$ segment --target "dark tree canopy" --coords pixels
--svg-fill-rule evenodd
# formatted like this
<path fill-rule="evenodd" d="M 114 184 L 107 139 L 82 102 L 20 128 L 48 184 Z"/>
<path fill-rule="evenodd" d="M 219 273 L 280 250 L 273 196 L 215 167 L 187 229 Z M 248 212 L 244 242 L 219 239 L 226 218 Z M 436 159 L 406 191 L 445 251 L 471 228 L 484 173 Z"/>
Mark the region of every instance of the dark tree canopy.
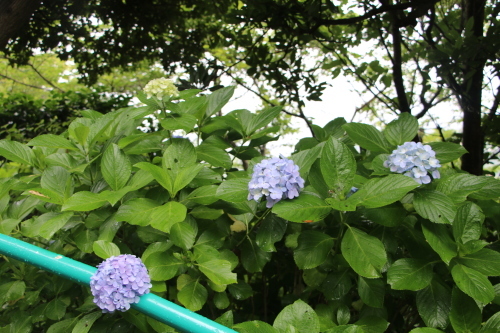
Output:
<path fill-rule="evenodd" d="M 170 73 L 180 67 L 205 88 L 223 73 L 232 77 L 240 84 L 251 87 L 267 103 L 289 104 L 289 113 L 307 119 L 302 110 L 304 99 L 319 100 L 327 83 L 317 80 L 320 73 L 335 77 L 341 74 L 354 76 L 374 97 L 362 107 L 371 110 L 387 110 L 396 113 L 409 112 L 420 118 L 441 102 L 447 100 L 456 101 L 463 113 L 462 145 L 470 152 L 462 158 L 462 168 L 474 174 L 482 174 L 483 164 L 495 156 L 483 154 L 485 139 L 492 144 L 498 144 L 491 133 L 497 133 L 499 94 L 498 79 L 500 75 L 499 52 L 500 48 L 499 3 L 489 0 L 442 1 L 437 0 L 361 1 L 356 2 L 321 0 L 290 1 L 272 0 L 231 1 L 227 0 L 205 1 L 184 0 L 76 1 L 48 0 L 43 2 L 34 13 L 27 29 L 18 30 L 5 49 L 6 55 L 22 64 L 36 50 L 56 52 L 62 59 L 73 59 L 77 65 L 83 80 L 90 84 L 100 75 L 114 68 L 130 69 L 139 61 L 159 62 Z M 369 42 L 374 48 L 365 54 L 356 55 L 352 48 Z M 0 6 L 10 1 L 0 0 Z M 487 86 L 489 95 L 484 95 Z"/>

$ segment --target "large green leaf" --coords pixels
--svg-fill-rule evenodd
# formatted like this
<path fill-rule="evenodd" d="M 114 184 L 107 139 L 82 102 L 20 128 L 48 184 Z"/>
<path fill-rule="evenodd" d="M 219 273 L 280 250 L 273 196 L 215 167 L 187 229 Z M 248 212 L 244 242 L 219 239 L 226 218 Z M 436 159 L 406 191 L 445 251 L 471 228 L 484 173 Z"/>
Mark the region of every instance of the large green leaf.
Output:
<path fill-rule="evenodd" d="M 177 193 L 177 192 L 186 187 L 197 175 L 204 166 L 201 164 L 197 164 L 193 165 L 187 166 L 181 169 L 176 175 L 174 179 L 173 188 L 171 195 L 173 198 Z"/>
<path fill-rule="evenodd" d="M 130 161 L 128 157 L 116 144 L 112 143 L 105 151 L 102 157 L 101 162 L 101 171 L 104 178 L 108 184 L 112 189 L 116 191 L 120 189 L 125 186 L 129 179 L 131 175 L 132 167 Z"/>
<path fill-rule="evenodd" d="M 457 245 L 452 239 L 448 230 L 445 225 L 436 224 L 427 222 L 428 223 L 422 223 L 422 231 L 424 235 L 427 242 L 432 248 L 441 258 L 446 264 L 450 263 L 451 259 L 457 256 Z"/>
<path fill-rule="evenodd" d="M 415 192 L 413 203 L 415 209 L 419 215 L 435 223 L 440 223 L 451 224 L 455 218 L 456 208 L 453 202 L 449 197 L 442 193 L 434 190 L 420 190 Z"/>
<path fill-rule="evenodd" d="M 452 297 L 450 317 L 450 322 L 453 328 L 456 333 L 464 333 L 479 332 L 482 320 L 481 311 L 475 301 L 457 288 L 454 288 L 452 292 Z"/>
<path fill-rule="evenodd" d="M 145 259 L 144 263 L 148 269 L 151 280 L 156 281 L 163 281 L 168 280 L 174 277 L 177 273 L 180 267 L 184 265 L 183 261 L 175 257 L 169 252 L 154 252 Z"/>
<path fill-rule="evenodd" d="M 250 180 L 246 178 L 234 178 L 236 179 L 231 179 L 224 182 L 218 187 L 216 194 L 219 199 L 230 202 L 235 202 L 235 203 L 247 201 L 249 192 L 248 188 L 248 184 Z"/>
<path fill-rule="evenodd" d="M 293 332 L 302 333 L 319 333 L 320 329 L 320 324 L 319 319 L 314 310 L 305 302 L 299 299 L 292 304 L 287 306 L 279 313 L 274 322 L 273 325 L 281 333 L 289 332 L 288 329 L 290 325 L 294 328 Z"/>
<path fill-rule="evenodd" d="M 480 238 L 482 230 L 482 225 L 485 217 L 480 207 L 477 205 L 469 201 L 465 202 L 465 203 L 458 207 L 456 215 L 453 224 L 453 234 L 456 241 L 464 244 L 471 240 L 477 240 Z"/>
<path fill-rule="evenodd" d="M 423 289 L 417 292 L 416 301 L 418 311 L 425 324 L 430 327 L 445 329 L 448 325 L 451 308 L 451 291 L 448 286 L 441 282 L 437 279 L 433 279 L 430 285 Z"/>
<path fill-rule="evenodd" d="M 267 108 L 261 111 L 253 117 L 247 126 L 248 135 L 252 134 L 256 131 L 266 126 L 273 120 L 278 116 L 281 111 L 282 107 L 280 106 L 273 107 Z"/>
<path fill-rule="evenodd" d="M 210 280 L 216 284 L 220 285 L 224 285 L 228 284 L 237 283 L 237 277 L 236 273 L 231 273 L 231 264 L 228 260 L 215 259 L 213 260 L 207 261 L 198 264 L 198 267 L 202 273 L 206 275 Z"/>
<path fill-rule="evenodd" d="M 21 281 L 11 281 L 13 282 L 8 282 L 1 285 L 0 286 L 0 303 L 4 304 L 7 302 L 14 301 L 19 299 L 24 295 L 26 288 L 25 282 Z"/>
<path fill-rule="evenodd" d="M 365 149 L 375 152 L 389 153 L 391 145 L 385 138 L 381 132 L 371 125 L 360 123 L 349 123 L 342 126 L 342 127 L 348 134 L 351 139 L 360 146 Z"/>
<path fill-rule="evenodd" d="M 0 140 L 0 156 L 2 156 L 9 160 L 25 165 L 33 166 L 36 158 L 35 155 L 31 149 L 25 145 L 15 141 L 4 140 Z"/>
<path fill-rule="evenodd" d="M 153 164 L 146 162 L 138 162 L 134 166 L 142 170 L 149 172 L 157 182 L 169 192 L 172 197 L 173 187 L 174 186 L 172 176 L 163 169 Z"/>
<path fill-rule="evenodd" d="M 431 142 L 428 143 L 436 154 L 436 157 L 440 162 L 442 164 L 453 161 L 459 158 L 468 151 L 460 145 L 455 143 L 447 142 Z"/>
<path fill-rule="evenodd" d="M 59 195 L 61 199 L 66 199 L 71 195 L 73 190 L 72 185 L 72 179 L 71 175 L 67 170 L 60 166 L 48 166 L 43 172 L 42 176 L 40 180 L 40 184 L 42 188 L 50 190 L 55 192 Z"/>
<path fill-rule="evenodd" d="M 491 177 L 483 176 L 483 177 L 485 181 L 483 185 L 480 190 L 471 194 L 470 197 L 474 199 L 481 200 L 498 199 L 500 196 L 500 180 L 493 177 Z"/>
<path fill-rule="evenodd" d="M 426 327 L 422 327 L 424 328 L 416 328 L 410 331 L 410 333 L 442 333 L 444 332 L 438 329 Z"/>
<path fill-rule="evenodd" d="M 292 222 L 319 221 L 325 218 L 331 212 L 331 207 L 325 203 L 322 199 L 314 195 L 302 193 L 298 197 L 291 200 L 285 199 L 278 202 L 272 208 L 272 212 L 284 219 Z"/>
<path fill-rule="evenodd" d="M 159 206 L 157 202 L 153 200 L 144 198 L 135 198 L 125 202 L 125 203 L 120 206 L 114 218 L 118 221 L 125 221 L 131 224 L 143 226 L 149 225 L 151 221 L 150 217 L 152 212 Z"/>
<path fill-rule="evenodd" d="M 163 205 L 155 208 L 151 213 L 150 218 L 150 225 L 155 228 L 164 232 L 170 232 L 172 226 L 177 223 L 185 220 L 187 213 L 187 207 L 180 203 L 173 201 L 169 201 Z"/>
<path fill-rule="evenodd" d="M 197 156 L 196 153 L 195 148 L 191 142 L 187 139 L 181 138 L 172 138 L 168 141 L 169 145 L 165 151 L 163 152 L 162 165 L 164 169 L 171 172 L 174 176 L 173 179 L 183 168 L 195 165 Z"/>
<path fill-rule="evenodd" d="M 487 276 L 500 276 L 500 253 L 496 251 L 489 249 L 484 249 L 484 248 L 476 252 L 462 257 L 458 257 L 457 260 L 458 262 L 483 274 Z"/>
<path fill-rule="evenodd" d="M 168 113 L 165 119 L 161 120 L 161 125 L 163 129 L 170 130 L 174 130 L 181 129 L 188 133 L 194 128 L 197 122 L 197 118 L 193 115 L 185 113 Z"/>
<path fill-rule="evenodd" d="M 301 233 L 298 238 L 298 246 L 294 251 L 294 259 L 297 265 L 301 269 L 309 269 L 314 268 L 320 265 L 325 261 L 328 254 L 333 247 L 334 241 L 331 237 L 324 233 L 317 231 L 309 230 Z"/>
<path fill-rule="evenodd" d="M 344 144 L 334 138 L 330 138 L 323 147 L 320 163 L 321 172 L 324 180 L 329 189 L 333 191 L 334 194 L 343 198 L 344 194 L 350 190 L 354 181 L 354 176 L 356 172 L 356 162 L 349 148 Z"/>
<path fill-rule="evenodd" d="M 486 321 L 482 327 L 480 332 L 478 333 L 495 333 L 500 332 L 500 312 L 497 312 Z"/>
<path fill-rule="evenodd" d="M 404 197 L 408 192 L 418 187 L 419 185 L 416 181 L 409 177 L 397 174 L 392 174 L 385 177 L 372 179 L 367 182 L 355 193 L 346 200 L 345 204 L 361 205 L 370 208 L 375 208 L 385 206 L 397 201 Z"/>
<path fill-rule="evenodd" d="M 384 130 L 383 133 L 388 142 L 393 145 L 401 145 L 406 142 L 411 141 L 417 134 L 419 127 L 417 119 L 408 112 L 402 112 L 397 119 L 394 120 L 387 125 Z"/>
<path fill-rule="evenodd" d="M 476 300 L 486 304 L 490 302 L 494 299 L 495 295 L 494 289 L 491 283 L 485 275 L 473 269 L 466 266 L 460 264 L 456 264 L 451 271 L 453 279 L 460 290 Z"/>
<path fill-rule="evenodd" d="M 66 139 L 61 136 L 52 134 L 43 134 L 34 138 L 27 143 L 28 146 L 39 146 L 43 147 L 63 149 L 72 150 L 79 150 L 73 143 Z"/>
<path fill-rule="evenodd" d="M 95 311 L 97 312 L 92 312 L 82 317 L 77 323 L 73 329 L 71 333 L 87 333 L 91 329 L 94 322 L 102 316 L 102 313 L 99 311 Z"/>
<path fill-rule="evenodd" d="M 280 333 L 277 329 L 266 323 L 261 321 L 255 320 L 251 321 L 248 321 L 234 325 L 234 326 L 231 328 L 240 333 Z"/>
<path fill-rule="evenodd" d="M 87 191 L 82 191 L 74 194 L 68 199 L 64 203 L 61 209 L 63 211 L 71 210 L 72 211 L 90 211 L 98 208 L 106 204 L 107 204 L 107 200 L 100 197 L 99 194 Z"/>
<path fill-rule="evenodd" d="M 352 227 L 348 227 L 342 240 L 341 246 L 342 254 L 353 270 L 360 275 L 367 278 L 376 278 L 381 277 L 381 270 L 387 261 L 387 257 L 383 243 L 375 237 L 371 236 L 360 230 Z"/>
<path fill-rule="evenodd" d="M 180 303 L 190 310 L 193 311 L 197 311 L 201 309 L 206 302 L 208 295 L 206 288 L 200 283 L 200 278 L 192 281 L 188 283 L 178 292 L 177 297 Z"/>
<path fill-rule="evenodd" d="M 483 177 L 462 173 L 457 174 L 453 174 L 442 179 L 438 183 L 436 190 L 445 194 L 451 198 L 455 203 L 460 203 L 464 201 L 468 195 L 480 191 L 484 187 L 487 182 L 488 177 Z"/>
<path fill-rule="evenodd" d="M 51 218 L 44 222 L 44 224 L 40 227 L 39 231 L 39 235 L 47 239 L 51 239 L 53 235 L 63 227 L 69 220 L 73 215 L 73 212 L 64 212 L 66 213 L 61 213 Z"/>
<path fill-rule="evenodd" d="M 273 214 L 269 214 L 263 221 L 257 232 L 256 239 L 256 243 L 260 249 L 266 252 L 276 252 L 276 247 L 275 249 L 274 243 L 280 241 L 283 237 L 285 233 L 287 226 L 287 221 L 280 218 Z"/>
<path fill-rule="evenodd" d="M 194 229 L 189 223 L 185 222 L 180 222 L 172 225 L 170 229 L 170 237 L 172 242 L 176 245 L 186 250 L 190 249 L 193 245 L 195 240 L 196 235 L 196 231 Z"/>
<path fill-rule="evenodd" d="M 271 253 L 265 252 L 251 239 L 247 239 L 242 243 L 241 248 L 241 262 L 243 266 L 248 272 L 253 273 L 257 272 L 262 271 L 267 262 L 269 262 L 271 258 Z"/>
<path fill-rule="evenodd" d="M 383 308 L 384 301 L 385 295 L 385 282 L 380 279 L 369 279 L 359 276 L 358 285 L 358 291 L 359 295 L 363 302 L 372 307 L 377 308 Z"/>
<path fill-rule="evenodd" d="M 97 256 L 98 256 L 103 259 L 106 259 L 113 256 L 117 256 L 120 255 L 120 250 L 117 245 L 109 241 L 103 240 L 98 240 L 93 243 L 93 250 Z"/>
<path fill-rule="evenodd" d="M 342 270 L 336 271 L 329 273 L 326 277 L 322 282 L 320 290 L 321 290 L 326 300 L 340 300 L 344 297 L 351 291 L 352 287 L 351 276 L 352 272 L 348 269 L 344 269 Z"/>
<path fill-rule="evenodd" d="M 387 281 L 391 286 L 392 289 L 399 290 L 409 290 L 416 291 L 424 288 L 428 286 L 432 279 L 432 266 L 427 261 L 410 258 L 404 258 L 398 260 L 392 264 L 387 273 Z"/>
<path fill-rule="evenodd" d="M 206 110 L 206 116 L 209 117 L 221 110 L 222 107 L 227 103 L 234 93 L 235 86 L 228 86 L 230 87 L 225 87 L 218 90 L 207 96 L 208 104 Z"/>
<path fill-rule="evenodd" d="M 212 145 L 208 144 L 202 144 L 196 148 L 197 158 L 202 161 L 205 161 L 213 166 L 218 167 L 222 167 L 225 169 L 230 169 L 232 165 L 231 159 L 226 151 L 222 149 Z"/>

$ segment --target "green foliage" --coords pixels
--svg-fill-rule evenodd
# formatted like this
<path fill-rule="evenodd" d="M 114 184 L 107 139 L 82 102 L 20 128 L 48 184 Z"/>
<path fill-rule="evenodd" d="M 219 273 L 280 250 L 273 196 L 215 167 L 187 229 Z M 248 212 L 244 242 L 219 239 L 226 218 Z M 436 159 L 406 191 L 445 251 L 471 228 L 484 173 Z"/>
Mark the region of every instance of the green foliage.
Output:
<path fill-rule="evenodd" d="M 488 332 L 498 331 L 500 258 L 498 243 L 500 181 L 492 177 L 474 176 L 449 168 L 430 184 L 420 185 L 411 178 L 383 170 L 382 162 L 395 146 L 416 136 L 417 120 L 406 113 L 382 131 L 361 123 L 346 124 L 341 118 L 316 131 L 325 134 L 319 139 L 298 143 L 293 158 L 307 184 L 297 198 L 281 200 L 270 209 L 247 198 L 251 167 L 262 158 L 256 149 L 277 129 L 269 127 L 280 108 L 267 108 L 256 114 L 240 109 L 223 116 L 216 115 L 234 93 L 231 86 L 206 95 L 196 90 L 182 91 L 179 100 L 152 101 L 139 96 L 147 106 L 121 108 L 105 114 L 94 111 L 83 112 L 61 133 L 39 135 L 24 143 L 7 139 L 0 140 L 0 156 L 23 167 L 23 172 L 0 179 L 0 231 L 94 266 L 104 259 L 124 252 L 141 256 L 153 280 L 153 292 L 241 332 L 324 332 L 415 332 Z M 95 307 L 88 289 L 7 257 L 0 264 L 1 331 L 94 332 L 175 332 L 171 328 L 133 312 L 105 314 Z M 451 162 L 464 152 L 457 144 L 435 145 L 442 163 Z M 137 129 L 147 116 L 154 114 L 159 118 L 159 130 L 147 133 Z M 190 115 L 180 128 L 189 132 L 189 138 L 176 136 L 181 115 Z M 352 195 L 352 185 L 360 189 Z M 250 169 L 239 169 L 248 162 Z"/>

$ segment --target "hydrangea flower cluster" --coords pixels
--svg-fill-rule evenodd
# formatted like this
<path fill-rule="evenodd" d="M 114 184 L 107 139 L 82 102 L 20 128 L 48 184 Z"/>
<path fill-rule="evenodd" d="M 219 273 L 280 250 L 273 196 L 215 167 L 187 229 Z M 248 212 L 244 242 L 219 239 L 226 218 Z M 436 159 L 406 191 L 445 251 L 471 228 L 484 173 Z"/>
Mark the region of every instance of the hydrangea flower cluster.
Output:
<path fill-rule="evenodd" d="M 384 163 L 384 167 L 391 168 L 389 169 L 393 172 L 401 173 L 416 180 L 419 184 L 427 184 L 431 182 L 430 174 L 434 180 L 440 178 L 440 174 L 437 168 L 441 167 L 439 160 L 435 158 L 435 153 L 429 145 L 424 145 L 421 143 L 407 142 L 402 145 L 398 146 L 392 153 Z"/>
<path fill-rule="evenodd" d="M 252 177 L 248 185 L 249 192 L 248 199 L 258 201 L 262 196 L 266 196 L 267 202 L 266 207 L 270 208 L 279 201 L 286 198 L 291 199 L 298 196 L 300 191 L 304 186 L 304 179 L 299 176 L 299 167 L 291 160 L 289 160 L 280 155 L 280 158 L 272 158 L 263 160 L 254 166 Z"/>
<path fill-rule="evenodd" d="M 151 286 L 150 279 L 147 269 L 140 259 L 133 255 L 123 254 L 125 255 L 113 256 L 100 263 L 96 272 L 91 278 L 90 285 L 92 294 L 94 297 L 94 303 L 106 313 L 118 310 L 123 312 L 129 309 L 131 304 L 139 301 L 140 296 L 149 293 Z"/>
<path fill-rule="evenodd" d="M 154 79 L 147 83 L 144 88 L 144 92 L 146 93 L 148 99 L 154 96 L 161 100 L 162 100 L 164 96 L 169 96 L 173 97 L 178 96 L 179 93 L 177 88 L 174 84 L 173 81 L 165 78 L 157 78 L 159 79 Z"/>

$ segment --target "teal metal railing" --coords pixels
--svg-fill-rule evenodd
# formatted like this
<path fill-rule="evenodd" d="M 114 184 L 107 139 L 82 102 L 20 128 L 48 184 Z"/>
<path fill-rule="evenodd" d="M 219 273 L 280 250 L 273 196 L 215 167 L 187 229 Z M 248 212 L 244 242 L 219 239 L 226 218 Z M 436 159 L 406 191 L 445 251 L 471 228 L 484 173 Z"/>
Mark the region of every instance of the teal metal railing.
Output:
<path fill-rule="evenodd" d="M 0 234 L 0 253 L 10 257 L 30 264 L 81 284 L 89 286 L 91 276 L 93 275 L 97 268 L 85 264 L 6 235 Z M 182 332 L 189 333 L 235 333 L 237 332 L 198 314 L 184 308 L 176 304 L 150 293 L 142 296 L 137 304 L 132 304 L 131 307 L 145 314 Z"/>

